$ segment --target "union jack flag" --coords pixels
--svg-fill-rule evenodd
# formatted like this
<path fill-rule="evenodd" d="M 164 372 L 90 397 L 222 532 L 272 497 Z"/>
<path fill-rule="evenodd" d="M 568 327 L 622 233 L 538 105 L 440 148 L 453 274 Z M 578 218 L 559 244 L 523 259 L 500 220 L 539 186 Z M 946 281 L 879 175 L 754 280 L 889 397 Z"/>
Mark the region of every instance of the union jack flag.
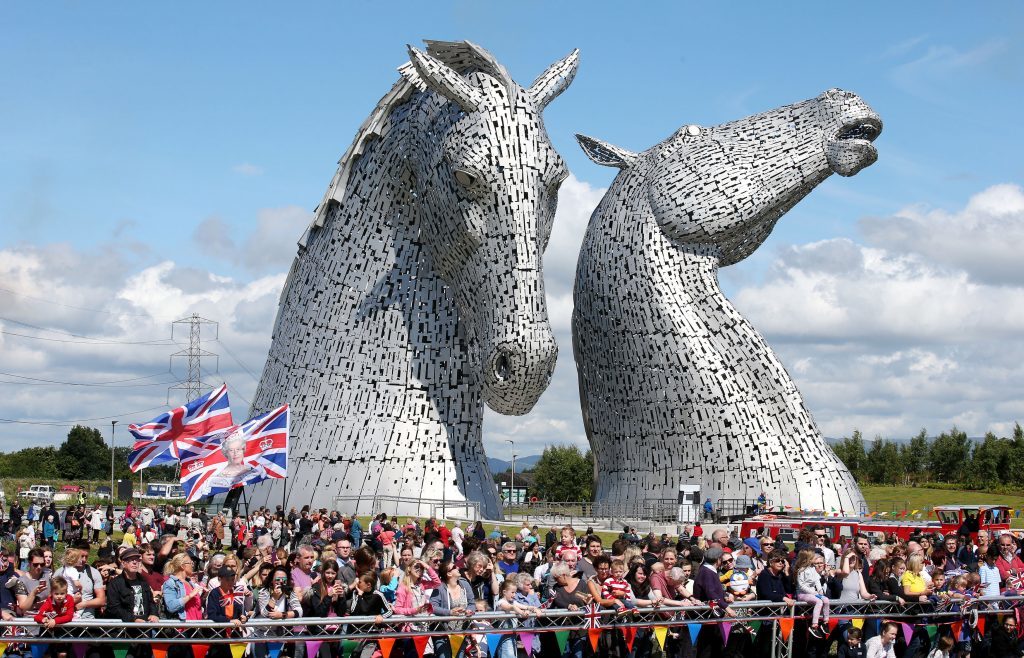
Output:
<path fill-rule="evenodd" d="M 193 446 L 184 447 L 181 451 L 181 484 L 186 494 L 186 502 L 190 503 L 199 498 L 225 492 L 235 488 L 273 478 L 284 478 L 287 474 L 288 435 L 290 415 L 288 404 L 252 419 L 241 425 L 228 427 L 200 440 Z"/>
<path fill-rule="evenodd" d="M 588 629 L 601 629 L 601 609 L 599 605 L 595 603 L 590 603 L 585 609 L 585 614 L 583 618 L 583 628 Z"/>
<path fill-rule="evenodd" d="M 232 426 L 232 422 L 226 383 L 220 387 L 182 406 L 165 413 L 147 423 L 129 425 L 129 430 L 136 440 L 129 456 L 129 466 L 133 473 L 147 467 L 180 461 L 181 448 L 196 446 L 201 443 L 200 439 L 218 430 Z"/>

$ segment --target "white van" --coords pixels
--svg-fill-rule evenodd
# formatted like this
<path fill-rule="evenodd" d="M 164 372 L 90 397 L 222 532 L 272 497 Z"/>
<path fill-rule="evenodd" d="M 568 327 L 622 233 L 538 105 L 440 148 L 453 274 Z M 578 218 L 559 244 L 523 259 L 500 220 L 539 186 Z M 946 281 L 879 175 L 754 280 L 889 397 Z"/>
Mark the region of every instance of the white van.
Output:
<path fill-rule="evenodd" d="M 40 503 L 44 502 L 48 503 L 52 501 L 56 491 L 55 487 L 48 485 L 31 485 L 29 489 L 21 494 L 35 501 Z"/>

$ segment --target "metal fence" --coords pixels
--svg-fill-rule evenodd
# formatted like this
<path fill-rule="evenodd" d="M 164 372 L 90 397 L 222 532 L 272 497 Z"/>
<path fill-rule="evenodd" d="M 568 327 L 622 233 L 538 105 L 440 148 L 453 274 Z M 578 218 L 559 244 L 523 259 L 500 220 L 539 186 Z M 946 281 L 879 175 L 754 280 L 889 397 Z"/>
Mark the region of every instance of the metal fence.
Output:
<path fill-rule="evenodd" d="M 334 498 L 334 509 L 350 514 L 367 516 L 385 513 L 391 516 L 409 516 L 427 518 L 459 519 L 472 522 L 481 519 L 480 503 L 475 501 L 434 499 L 381 495 L 369 495 L 367 496 L 338 496 Z"/>
<path fill-rule="evenodd" d="M 700 630 L 710 625 L 719 626 L 716 635 L 728 641 L 730 631 L 757 625 L 765 635 L 763 648 L 770 648 L 771 657 L 792 658 L 795 646 L 802 647 L 806 627 L 795 625 L 803 620 L 808 604 L 790 605 L 760 601 L 731 604 L 736 617 L 725 617 L 721 608 L 701 606 L 646 608 L 625 616 L 611 610 L 588 609 L 573 611 L 554 609 L 543 610 L 541 616 L 524 619 L 506 613 L 481 613 L 471 616 L 392 616 L 378 625 L 373 617 L 300 618 L 289 620 L 252 619 L 241 627 L 204 621 L 188 622 L 126 623 L 113 620 L 77 620 L 40 633 L 40 626 L 28 618 L 0 622 L 0 644 L 6 645 L 8 655 L 22 647 L 51 643 L 105 645 L 151 644 L 155 648 L 173 645 L 276 644 L 301 642 L 391 642 L 420 638 L 435 638 L 484 634 L 494 636 L 516 635 L 520 641 L 533 641 L 542 634 L 565 631 L 584 631 L 588 634 L 621 633 L 625 636 L 640 629 L 653 630 L 652 637 L 663 637 L 670 629 L 682 638 L 697 637 Z M 851 624 L 858 620 L 894 620 L 916 631 L 921 627 L 951 624 L 978 630 L 985 623 L 978 620 L 1014 612 L 1024 601 L 1024 597 L 995 597 L 976 599 L 960 611 L 938 610 L 923 604 L 898 605 L 892 602 L 833 602 L 831 618 Z"/>
<path fill-rule="evenodd" d="M 647 499 L 617 503 L 597 502 L 538 502 L 513 505 L 506 507 L 506 518 L 511 521 L 521 521 L 542 526 L 557 526 L 564 525 L 618 528 L 625 525 L 642 527 L 648 529 L 655 524 L 675 523 L 678 516 L 679 505 L 675 499 Z"/>

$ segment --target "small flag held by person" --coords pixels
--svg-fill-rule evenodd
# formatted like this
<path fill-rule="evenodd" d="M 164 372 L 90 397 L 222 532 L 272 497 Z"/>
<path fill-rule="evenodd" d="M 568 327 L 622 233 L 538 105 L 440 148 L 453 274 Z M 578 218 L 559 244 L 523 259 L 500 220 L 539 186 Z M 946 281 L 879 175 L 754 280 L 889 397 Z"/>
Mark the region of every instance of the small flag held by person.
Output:
<path fill-rule="evenodd" d="M 199 498 L 225 492 L 235 488 L 272 478 L 284 478 L 287 474 L 288 437 L 290 414 L 288 404 L 252 419 L 241 425 L 226 428 L 206 437 L 194 446 L 183 449 L 181 455 L 181 483 L 186 495 L 186 502 L 190 503 Z"/>
<path fill-rule="evenodd" d="M 182 406 L 171 410 L 146 423 L 129 425 L 129 430 L 136 440 L 128 459 L 130 468 L 133 473 L 147 467 L 179 462 L 182 447 L 194 446 L 197 439 L 233 425 L 226 384 Z"/>

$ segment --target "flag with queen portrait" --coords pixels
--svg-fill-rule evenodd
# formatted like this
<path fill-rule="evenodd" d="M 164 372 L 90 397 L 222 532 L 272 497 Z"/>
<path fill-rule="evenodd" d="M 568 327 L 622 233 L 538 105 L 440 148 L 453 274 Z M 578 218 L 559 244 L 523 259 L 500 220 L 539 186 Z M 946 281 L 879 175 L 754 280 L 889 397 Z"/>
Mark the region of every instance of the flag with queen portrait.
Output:
<path fill-rule="evenodd" d="M 190 503 L 199 498 L 226 492 L 235 488 L 273 478 L 284 478 L 287 474 L 288 437 L 290 414 L 288 404 L 239 425 L 227 427 L 205 437 L 181 450 L 181 483 L 186 495 L 186 502 Z"/>

